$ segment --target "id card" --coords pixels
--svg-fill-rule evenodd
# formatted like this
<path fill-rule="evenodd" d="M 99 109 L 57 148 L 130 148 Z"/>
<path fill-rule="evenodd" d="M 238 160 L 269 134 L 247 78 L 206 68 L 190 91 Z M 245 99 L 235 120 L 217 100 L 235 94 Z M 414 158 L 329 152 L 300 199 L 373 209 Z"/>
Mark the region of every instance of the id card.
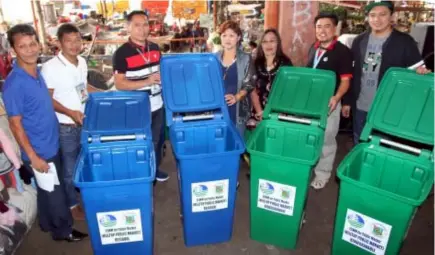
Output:
<path fill-rule="evenodd" d="M 78 95 L 81 102 L 81 103 L 85 103 L 88 99 L 89 95 L 88 96 L 88 92 L 84 83 L 81 83 L 76 86 L 76 91 Z"/>
<path fill-rule="evenodd" d="M 161 86 L 157 84 L 153 85 L 151 87 L 151 96 L 157 95 L 157 94 L 161 93 Z"/>

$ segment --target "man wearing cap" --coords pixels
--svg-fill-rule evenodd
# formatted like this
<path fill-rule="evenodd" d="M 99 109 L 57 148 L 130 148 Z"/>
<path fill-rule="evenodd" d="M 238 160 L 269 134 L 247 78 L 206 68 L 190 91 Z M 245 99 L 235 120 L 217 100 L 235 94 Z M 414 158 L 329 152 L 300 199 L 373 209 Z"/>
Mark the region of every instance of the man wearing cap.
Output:
<path fill-rule="evenodd" d="M 351 106 L 353 110 L 353 120 L 354 144 L 358 143 L 360 135 L 365 124 L 367 113 L 370 108 L 380 82 L 388 69 L 392 67 L 397 67 L 408 68 L 423 60 L 420 54 L 415 41 L 411 36 L 393 29 L 392 24 L 392 15 L 394 11 L 394 3 L 391 1 L 374 1 L 366 6 L 366 13 L 368 22 L 370 27 L 370 31 L 364 33 L 355 38 L 351 49 L 354 61 L 353 79 L 351 84 L 350 91 L 344 96 L 342 112 L 344 117 L 349 117 Z M 416 69 L 417 73 L 424 74 L 430 71 L 424 66 L 420 66 Z"/>

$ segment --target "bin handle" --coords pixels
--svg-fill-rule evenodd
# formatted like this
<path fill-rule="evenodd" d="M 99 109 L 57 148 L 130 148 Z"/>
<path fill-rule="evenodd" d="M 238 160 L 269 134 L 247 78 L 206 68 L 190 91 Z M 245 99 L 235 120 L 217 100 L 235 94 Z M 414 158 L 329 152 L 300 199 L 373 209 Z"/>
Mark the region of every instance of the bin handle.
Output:
<path fill-rule="evenodd" d="M 279 120 L 283 120 L 287 121 L 300 123 L 309 125 L 313 122 L 310 120 L 305 118 L 301 118 L 279 114 L 278 117 Z"/>
<path fill-rule="evenodd" d="M 421 149 L 420 149 L 410 146 L 399 143 L 385 139 L 380 139 L 380 143 L 383 144 L 384 144 L 397 148 L 420 155 L 421 153 Z M 370 136 L 370 140 L 372 137 L 373 136 Z"/>
<path fill-rule="evenodd" d="M 98 139 L 102 142 L 120 141 L 129 140 L 136 140 L 136 135 L 117 135 L 115 136 L 103 136 Z M 93 141 L 92 137 L 89 137 L 88 140 L 88 142 L 92 142 Z"/>
<path fill-rule="evenodd" d="M 182 119 L 184 121 L 202 120 L 209 119 L 213 119 L 215 115 L 213 114 L 205 114 L 203 115 L 199 115 L 187 116 L 183 116 Z M 175 117 L 174 120 L 175 122 Z"/>

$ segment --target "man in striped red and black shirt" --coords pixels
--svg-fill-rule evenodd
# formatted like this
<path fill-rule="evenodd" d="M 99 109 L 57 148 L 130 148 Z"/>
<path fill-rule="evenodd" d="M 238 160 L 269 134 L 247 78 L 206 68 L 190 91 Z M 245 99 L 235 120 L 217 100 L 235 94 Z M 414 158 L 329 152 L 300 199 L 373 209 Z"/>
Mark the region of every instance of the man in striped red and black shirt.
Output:
<path fill-rule="evenodd" d="M 127 26 L 130 36 L 129 41 L 118 48 L 113 57 L 113 64 L 115 81 L 115 85 L 118 90 L 142 91 L 150 94 L 150 102 L 152 114 L 152 130 L 153 142 L 156 152 L 156 167 L 159 167 L 161 157 L 160 155 L 159 140 L 163 129 L 164 121 L 163 102 L 161 94 L 160 73 L 160 62 L 161 54 L 158 45 L 148 41 L 147 38 L 149 34 L 149 27 L 148 18 L 145 12 L 141 11 L 133 11 L 127 17 Z M 165 172 L 158 170 L 156 176 L 157 181 L 166 181 L 169 177 Z"/>

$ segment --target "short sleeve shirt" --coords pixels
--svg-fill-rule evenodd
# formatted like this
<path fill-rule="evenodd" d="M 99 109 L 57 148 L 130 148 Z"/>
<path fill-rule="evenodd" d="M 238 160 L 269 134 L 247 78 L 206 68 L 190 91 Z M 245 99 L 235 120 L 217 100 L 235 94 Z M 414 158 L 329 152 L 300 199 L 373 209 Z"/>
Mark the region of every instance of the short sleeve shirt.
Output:
<path fill-rule="evenodd" d="M 353 61 L 352 54 L 349 48 L 337 40 L 335 39 L 328 48 L 324 49 L 320 48 L 320 43 L 316 43 L 314 46 L 315 50 L 315 54 L 308 62 L 308 67 L 326 70 L 333 71 L 336 75 L 336 85 L 335 92 L 337 92 L 342 78 L 352 78 L 353 66 Z"/>
<path fill-rule="evenodd" d="M 113 57 L 113 68 L 115 73 L 125 74 L 126 78 L 133 81 L 145 80 L 152 74 L 160 71 L 160 63 L 161 53 L 158 45 L 151 42 L 147 42 L 147 45 L 143 46 L 136 45 L 134 42 L 129 41 L 117 49 Z M 150 99 L 151 111 L 155 111 L 163 107 L 163 102 L 161 94 L 161 88 L 160 84 L 155 84 L 150 87 L 137 90 L 147 92 L 150 94 Z"/>
<path fill-rule="evenodd" d="M 87 85 L 87 66 L 86 62 L 82 57 L 78 56 L 78 65 L 76 66 L 68 61 L 60 52 L 59 54 L 43 64 L 41 72 L 48 88 L 53 90 L 53 98 L 65 107 L 69 109 L 84 112 L 85 104 L 88 98 Z M 59 122 L 65 124 L 74 124 L 74 121 L 70 117 L 60 113 L 56 113 Z"/>
<path fill-rule="evenodd" d="M 379 38 L 374 36 L 371 33 L 370 35 L 364 59 L 362 76 L 361 77 L 361 88 L 359 96 L 357 100 L 357 107 L 359 110 L 368 112 L 377 91 L 380 69 L 382 61 L 382 49 L 383 45 L 388 37 L 383 37 Z"/>
<path fill-rule="evenodd" d="M 36 78 L 30 75 L 15 63 L 13 69 L 5 81 L 3 88 L 3 98 L 6 111 L 9 117 L 21 116 L 22 125 L 31 145 L 39 157 L 47 160 L 53 157 L 58 153 L 59 147 L 59 125 L 54 110 L 53 103 L 45 82 L 39 70 Z M 23 161 L 29 161 L 28 156 L 21 147 Z"/>

